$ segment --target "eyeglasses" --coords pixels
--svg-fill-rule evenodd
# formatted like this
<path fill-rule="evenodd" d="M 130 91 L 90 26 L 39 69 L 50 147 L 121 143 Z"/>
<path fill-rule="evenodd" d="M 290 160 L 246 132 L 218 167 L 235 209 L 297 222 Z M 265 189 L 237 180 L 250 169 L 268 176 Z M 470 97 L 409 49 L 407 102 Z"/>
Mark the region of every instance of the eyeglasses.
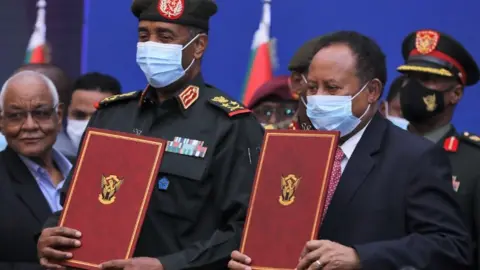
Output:
<path fill-rule="evenodd" d="M 280 121 L 290 117 L 294 117 L 296 110 L 293 108 L 283 107 L 277 108 L 279 107 L 262 106 L 261 107 L 254 110 L 255 113 L 259 119 L 259 120 L 268 121 L 275 115 L 275 120 Z"/>
<path fill-rule="evenodd" d="M 8 124 L 17 125 L 22 125 L 27 119 L 29 115 L 30 115 L 35 122 L 39 123 L 43 123 L 50 120 L 56 111 L 58 105 L 56 105 L 51 108 L 42 108 L 29 111 L 18 111 L 10 112 L 6 111 L 2 114 L 4 118 Z"/>

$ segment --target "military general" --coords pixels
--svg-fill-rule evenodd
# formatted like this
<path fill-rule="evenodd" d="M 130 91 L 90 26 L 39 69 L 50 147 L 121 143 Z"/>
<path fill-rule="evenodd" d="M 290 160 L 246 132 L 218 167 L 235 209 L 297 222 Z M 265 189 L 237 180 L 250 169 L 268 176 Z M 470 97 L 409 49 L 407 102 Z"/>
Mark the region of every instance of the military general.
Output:
<path fill-rule="evenodd" d="M 480 256 L 478 246 L 480 235 L 480 172 L 478 168 L 478 160 L 480 160 L 480 138 L 473 134 L 467 133 L 459 133 L 451 123 L 455 109 L 462 98 L 466 87 L 474 85 L 479 81 L 480 75 L 478 65 L 465 47 L 458 41 L 449 35 L 430 29 L 422 29 L 408 35 L 403 42 L 402 53 L 405 59 L 405 63 L 398 67 L 399 71 L 406 74 L 408 78 L 401 91 L 400 100 L 403 116 L 411 123 L 408 127 L 409 131 L 423 136 L 438 145 L 448 154 L 452 168 L 452 188 L 456 193 L 458 201 L 462 209 L 465 222 L 471 233 L 476 244 L 473 269 L 478 269 Z"/>
<path fill-rule="evenodd" d="M 100 264 L 101 269 L 147 269 L 151 270 L 200 269 L 225 269 L 230 253 L 239 245 L 258 157 L 258 150 L 263 138 L 263 129 L 253 116 L 250 111 L 213 86 L 204 82 L 201 73 L 201 62 L 208 43 L 209 18 L 217 12 L 217 7 L 213 0 L 139 0 L 133 2 L 132 11 L 139 21 L 138 28 L 137 63 L 149 82 L 145 90 L 115 96 L 98 103 L 98 109 L 91 118 L 88 126 L 161 138 L 172 141 L 176 138 L 186 145 L 190 142 L 203 142 L 203 152 L 196 156 L 186 155 L 177 149 L 172 151 L 166 150 L 155 187 L 134 254 L 134 258 L 126 260 L 120 258 Z M 61 250 L 81 246 L 82 233 L 74 228 L 57 227 L 59 212 L 47 222 L 38 240 L 38 255 L 44 268 L 63 268 L 55 262 L 71 258 L 73 254 Z M 63 193 L 69 188 L 67 181 Z"/>

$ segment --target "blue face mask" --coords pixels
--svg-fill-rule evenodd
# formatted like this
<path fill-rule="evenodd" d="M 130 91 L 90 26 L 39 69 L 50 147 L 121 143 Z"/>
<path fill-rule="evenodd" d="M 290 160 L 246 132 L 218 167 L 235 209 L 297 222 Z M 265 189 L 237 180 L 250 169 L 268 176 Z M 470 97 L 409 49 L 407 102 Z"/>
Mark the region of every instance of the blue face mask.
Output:
<path fill-rule="evenodd" d="M 175 82 L 184 76 L 185 74 L 194 63 L 195 59 L 193 59 L 189 66 L 185 70 L 182 65 L 182 51 L 192 43 L 200 35 L 197 35 L 188 43 L 184 46 L 177 44 L 167 44 L 150 41 L 144 42 L 139 42 L 137 45 L 137 52 L 136 59 L 137 63 L 144 73 L 150 85 L 156 88 L 161 88 L 169 85 Z"/>
<path fill-rule="evenodd" d="M 355 117 L 352 112 L 352 100 L 356 97 L 365 89 L 368 84 L 367 82 L 355 96 L 345 96 L 319 95 L 307 96 L 307 103 L 302 99 L 306 107 L 306 113 L 316 130 L 339 131 L 341 137 L 348 135 L 361 123 L 361 120 L 369 110 L 370 104 L 360 118 Z"/>
<path fill-rule="evenodd" d="M 385 101 L 385 110 L 386 118 L 390 121 L 395 125 L 402 129 L 407 130 L 409 123 L 409 121 L 403 118 L 389 115 L 389 106 L 388 102 Z"/>

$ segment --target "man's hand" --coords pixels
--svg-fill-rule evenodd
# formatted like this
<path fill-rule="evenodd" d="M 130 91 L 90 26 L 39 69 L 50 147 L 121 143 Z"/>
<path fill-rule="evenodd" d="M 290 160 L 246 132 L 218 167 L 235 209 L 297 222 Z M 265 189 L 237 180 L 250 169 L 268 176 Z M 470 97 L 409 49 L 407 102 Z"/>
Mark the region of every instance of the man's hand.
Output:
<path fill-rule="evenodd" d="M 300 261 L 296 269 L 299 270 L 311 269 L 334 270 L 339 269 L 348 270 L 360 269 L 360 261 L 356 252 L 353 248 L 347 247 L 337 243 L 325 240 L 312 240 L 307 243 L 302 252 L 300 257 Z"/>
<path fill-rule="evenodd" d="M 237 270 L 251 270 L 251 267 L 249 266 L 251 262 L 251 259 L 247 256 L 243 254 L 238 251 L 233 251 L 231 254 L 231 259 L 228 264 L 228 268 L 230 269 Z"/>
<path fill-rule="evenodd" d="M 134 258 L 126 260 L 114 260 L 102 263 L 100 266 L 101 269 L 110 270 L 124 269 L 125 270 L 163 270 L 163 267 L 161 263 L 158 259 L 154 258 L 142 257 L 137 257 L 139 258 Z"/>
<path fill-rule="evenodd" d="M 78 247 L 82 244 L 78 239 L 81 237 L 81 233 L 76 230 L 64 227 L 54 227 L 52 228 L 47 228 L 43 230 L 39 238 L 37 245 L 37 250 L 38 256 L 40 260 L 40 264 L 47 269 L 66 269 L 63 266 L 53 263 L 55 261 L 63 261 L 72 258 L 72 253 L 59 250 L 61 248 L 66 249 Z"/>

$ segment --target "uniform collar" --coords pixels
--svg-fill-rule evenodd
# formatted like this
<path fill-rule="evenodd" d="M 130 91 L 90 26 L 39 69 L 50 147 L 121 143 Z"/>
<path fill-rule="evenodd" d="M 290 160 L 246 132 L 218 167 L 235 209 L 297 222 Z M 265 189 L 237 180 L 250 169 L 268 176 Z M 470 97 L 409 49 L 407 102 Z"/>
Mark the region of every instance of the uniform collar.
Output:
<path fill-rule="evenodd" d="M 443 126 L 431 131 L 424 134 L 424 137 L 433 142 L 434 143 L 438 143 L 449 134 L 452 128 L 452 125 L 450 124 L 446 124 L 448 125 Z"/>
<path fill-rule="evenodd" d="M 202 89 L 205 84 L 202 75 L 198 74 L 194 79 L 187 83 L 185 85 L 182 89 L 176 92 L 172 98 L 165 101 L 166 102 L 175 102 L 182 114 L 183 114 L 185 117 L 189 109 L 200 97 L 200 89 Z M 158 104 L 157 94 L 155 90 L 152 86 L 148 85 L 143 91 L 139 101 L 139 106 L 142 107 L 151 104 Z"/>

